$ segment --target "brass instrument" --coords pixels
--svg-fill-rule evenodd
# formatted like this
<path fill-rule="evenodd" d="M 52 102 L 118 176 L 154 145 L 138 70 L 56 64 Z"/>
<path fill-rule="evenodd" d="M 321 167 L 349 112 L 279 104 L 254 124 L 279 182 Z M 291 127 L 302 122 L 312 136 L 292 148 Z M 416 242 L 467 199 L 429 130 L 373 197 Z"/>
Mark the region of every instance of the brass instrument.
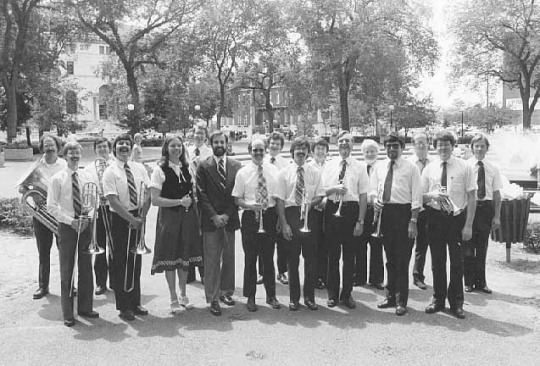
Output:
<path fill-rule="evenodd" d="M 258 214 L 259 227 L 258 232 L 259 234 L 263 234 L 267 232 L 265 230 L 264 227 L 263 217 L 264 209 L 258 211 L 257 216 Z"/>
<path fill-rule="evenodd" d="M 444 200 L 438 202 L 442 211 L 448 215 L 453 215 L 455 216 L 460 214 L 462 210 L 458 208 L 450 197 L 451 196 L 446 196 Z M 437 184 L 437 186 L 440 192 L 446 194 L 447 192 L 447 187 Z"/>
<path fill-rule="evenodd" d="M 145 245 L 145 236 L 146 214 L 145 205 L 148 198 L 148 192 L 147 185 L 143 182 L 140 183 L 138 210 L 138 215 L 142 220 L 142 224 L 140 229 L 129 228 L 126 250 L 126 265 L 124 283 L 124 292 L 130 292 L 134 289 L 135 275 L 135 268 L 137 255 L 151 254 L 151 250 Z M 133 261 L 133 267 L 131 275 L 131 286 L 128 282 L 129 278 L 129 268 L 128 264 L 130 253 L 132 253 Z M 135 237 L 136 235 L 135 247 L 130 250 L 131 235 L 135 230 Z"/>
<path fill-rule="evenodd" d="M 300 219 L 304 221 L 303 227 L 300 230 L 300 232 L 307 233 L 311 232 L 311 231 L 308 226 L 309 210 L 310 206 L 310 202 L 309 202 L 306 188 L 304 186 L 303 193 L 303 197 L 301 206 Z"/>
<path fill-rule="evenodd" d="M 343 195 L 341 194 L 336 194 L 337 197 L 339 201 L 339 205 L 337 210 L 334 214 L 335 217 L 342 217 L 341 212 L 343 201 Z M 344 186 L 345 189 L 345 175 L 339 182 L 339 184 Z"/>
<path fill-rule="evenodd" d="M 371 237 L 380 238 L 383 236 L 381 231 L 382 213 L 384 207 L 380 209 L 382 210 L 378 210 L 374 212 L 374 216 L 373 223 L 377 224 L 375 233 L 370 234 L 373 236 Z M 382 197 L 384 190 L 380 190 L 377 200 L 380 203 L 382 203 Z"/>
<path fill-rule="evenodd" d="M 108 166 L 107 161 L 103 158 L 97 158 L 94 163 L 95 168 L 98 179 L 100 196 L 99 210 L 100 210 L 103 222 L 106 235 L 106 243 L 109 253 L 110 259 L 113 259 L 113 255 L 114 247 L 112 237 L 111 224 L 108 217 L 107 212 L 106 206 L 107 200 L 104 195 L 104 191 L 102 182 L 103 176 L 105 170 Z"/>
<path fill-rule="evenodd" d="M 86 183 L 83 189 L 83 199 L 87 200 L 89 205 L 92 205 L 93 212 L 92 217 L 92 230 L 91 241 L 88 247 L 84 252 L 85 254 L 96 255 L 104 253 L 106 251 L 98 245 L 97 240 L 96 234 L 97 230 L 97 215 L 100 204 L 99 198 L 98 188 L 95 183 Z"/>
<path fill-rule="evenodd" d="M 47 211 L 46 206 L 48 180 L 43 173 L 41 169 L 41 164 L 44 158 L 42 157 L 33 164 L 16 184 L 17 187 L 24 187 L 28 189 L 24 192 L 21 201 L 23 209 L 25 212 L 35 218 L 52 232 L 56 235 L 58 235 L 58 221 Z"/>

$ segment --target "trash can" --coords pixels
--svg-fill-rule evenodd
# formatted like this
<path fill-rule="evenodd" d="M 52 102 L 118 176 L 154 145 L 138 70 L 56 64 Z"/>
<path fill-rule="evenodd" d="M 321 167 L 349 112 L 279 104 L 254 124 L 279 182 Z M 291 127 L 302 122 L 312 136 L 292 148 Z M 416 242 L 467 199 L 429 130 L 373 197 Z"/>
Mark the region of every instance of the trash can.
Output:
<path fill-rule="evenodd" d="M 510 262 L 510 252 L 511 244 L 514 243 L 523 242 L 525 232 L 526 232 L 530 209 L 530 203 L 531 195 L 527 194 L 525 198 L 510 200 L 502 200 L 501 207 L 500 218 L 501 224 L 499 228 L 491 231 L 491 239 L 497 242 L 506 243 L 506 262 Z"/>

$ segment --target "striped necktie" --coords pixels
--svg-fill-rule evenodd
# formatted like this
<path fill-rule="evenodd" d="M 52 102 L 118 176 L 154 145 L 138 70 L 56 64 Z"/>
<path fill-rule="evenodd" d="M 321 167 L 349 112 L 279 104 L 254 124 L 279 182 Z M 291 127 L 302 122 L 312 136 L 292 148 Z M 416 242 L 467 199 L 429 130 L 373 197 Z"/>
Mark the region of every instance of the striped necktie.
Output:
<path fill-rule="evenodd" d="M 124 166 L 127 178 L 128 187 L 130 200 L 130 205 L 133 207 L 137 208 L 138 206 L 137 194 L 135 182 L 134 177 L 128 164 L 126 163 Z"/>
<path fill-rule="evenodd" d="M 295 190 L 295 202 L 297 206 L 301 206 L 303 198 L 305 184 L 304 183 L 304 168 L 300 166 L 297 170 L 297 178 Z"/>
<path fill-rule="evenodd" d="M 73 207 L 75 214 L 76 218 L 80 216 L 82 212 L 82 207 L 81 200 L 79 183 L 77 178 L 78 174 L 79 173 L 75 172 L 72 175 L 72 195 Z"/>
<path fill-rule="evenodd" d="M 482 161 L 478 161 L 478 167 L 479 165 L 478 172 L 477 183 L 478 187 L 477 196 L 478 194 L 478 199 L 484 199 L 486 195 L 485 175 L 485 171 L 484 164 Z"/>
<path fill-rule="evenodd" d="M 263 207 L 267 207 L 268 205 L 268 193 L 267 189 L 266 180 L 263 173 L 263 167 L 259 165 L 258 170 L 258 190 L 257 192 L 259 200 L 257 201 L 263 205 Z"/>
<path fill-rule="evenodd" d="M 226 174 L 224 166 L 224 160 L 225 159 L 221 158 L 218 165 L 218 172 L 220 176 L 220 184 L 224 190 L 226 187 Z"/>
<path fill-rule="evenodd" d="M 344 179 L 347 167 L 347 162 L 346 160 L 342 160 L 341 165 L 342 163 L 342 168 L 339 175 L 338 182 L 341 183 L 342 183 L 343 179 Z"/>

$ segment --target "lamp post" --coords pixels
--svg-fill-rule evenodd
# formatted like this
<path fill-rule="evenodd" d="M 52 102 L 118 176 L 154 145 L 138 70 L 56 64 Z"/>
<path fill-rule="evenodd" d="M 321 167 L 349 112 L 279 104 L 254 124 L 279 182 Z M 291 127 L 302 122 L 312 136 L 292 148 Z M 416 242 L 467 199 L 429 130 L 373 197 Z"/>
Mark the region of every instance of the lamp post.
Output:
<path fill-rule="evenodd" d="M 127 106 L 127 108 L 129 112 L 129 117 L 130 125 L 134 122 L 133 119 L 134 104 L 130 103 Z M 130 126 L 131 129 L 134 126 Z M 140 131 L 140 128 L 137 129 Z M 138 125 L 137 127 L 139 127 Z"/>
<path fill-rule="evenodd" d="M 393 106 L 395 105 L 389 105 L 389 107 L 388 107 L 390 111 L 390 132 L 392 132 L 393 128 L 393 111 L 395 107 Z"/>
<path fill-rule="evenodd" d="M 461 136 L 463 139 L 464 135 L 464 113 L 465 112 L 461 111 Z"/>

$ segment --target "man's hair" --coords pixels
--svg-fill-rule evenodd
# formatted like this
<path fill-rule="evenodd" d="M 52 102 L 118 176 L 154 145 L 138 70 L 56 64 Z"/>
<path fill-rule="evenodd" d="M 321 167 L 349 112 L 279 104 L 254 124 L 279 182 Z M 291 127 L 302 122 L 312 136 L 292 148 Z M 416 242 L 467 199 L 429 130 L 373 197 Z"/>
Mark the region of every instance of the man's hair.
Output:
<path fill-rule="evenodd" d="M 325 148 L 327 153 L 329 150 L 329 144 L 327 140 L 323 138 L 320 138 L 312 144 L 311 150 L 314 151 L 316 146 L 321 146 Z"/>
<path fill-rule="evenodd" d="M 123 134 L 121 134 L 116 137 L 113 143 L 113 155 L 116 156 L 116 146 L 119 141 L 129 141 L 132 149 L 134 144 L 132 137 L 129 134 L 125 133 Z"/>
<path fill-rule="evenodd" d="M 267 141 L 260 138 L 256 138 L 248 143 L 247 150 L 248 148 L 248 153 L 251 154 L 252 152 L 252 148 L 253 142 L 258 141 L 259 141 L 263 142 L 264 146 L 265 150 L 266 149 L 268 145 Z"/>
<path fill-rule="evenodd" d="M 477 133 L 472 139 L 470 145 L 471 150 L 473 149 L 473 145 L 478 142 L 483 140 L 485 142 L 486 146 L 486 150 L 488 150 L 490 145 L 489 141 L 486 135 L 482 133 Z"/>
<path fill-rule="evenodd" d="M 294 150 L 299 147 L 304 147 L 308 150 L 308 154 L 311 150 L 310 149 L 310 144 L 307 138 L 303 137 L 297 137 L 292 143 L 290 147 L 290 153 L 292 158 L 294 159 Z"/>
<path fill-rule="evenodd" d="M 456 142 L 454 134 L 451 131 L 447 130 L 442 130 L 436 133 L 433 143 L 435 149 L 436 148 L 437 148 L 438 141 L 444 141 L 448 142 L 453 146 L 454 146 Z"/>
<path fill-rule="evenodd" d="M 75 150 L 80 150 L 81 154 L 83 150 L 82 147 L 79 142 L 78 142 L 74 140 L 71 140 L 67 142 L 66 143 L 63 148 L 62 153 L 62 154 L 65 158 L 68 152 L 68 151 Z"/>
<path fill-rule="evenodd" d="M 279 140 L 281 143 L 281 148 L 283 148 L 284 147 L 285 139 L 283 134 L 279 132 L 272 132 L 268 138 L 267 141 L 269 146 L 271 140 Z"/>
<path fill-rule="evenodd" d="M 194 134 L 197 130 L 201 130 L 205 132 L 205 138 L 208 138 L 208 129 L 205 123 L 203 122 L 199 122 L 201 123 L 197 123 L 193 128 L 193 132 Z"/>
<path fill-rule="evenodd" d="M 427 140 L 425 141 L 429 141 L 429 138 L 426 132 L 420 131 L 421 132 L 416 132 L 413 137 L 413 142 L 418 138 L 423 137 Z"/>
<path fill-rule="evenodd" d="M 96 151 L 97 146 L 102 143 L 105 142 L 107 142 L 107 144 L 110 151 L 112 148 L 112 144 L 107 138 L 103 137 L 98 137 L 94 142 L 94 151 Z"/>
<path fill-rule="evenodd" d="M 211 147 L 213 145 L 213 141 L 215 137 L 220 136 L 224 136 L 225 138 L 225 142 L 228 143 L 228 138 L 227 134 L 223 131 L 219 130 L 215 130 L 217 131 L 212 132 L 209 139 Z"/>
<path fill-rule="evenodd" d="M 371 139 L 366 139 L 362 142 L 361 146 L 361 150 L 364 152 L 368 150 L 371 147 L 375 148 L 378 152 L 379 148 L 378 143 L 375 141 Z"/>
<path fill-rule="evenodd" d="M 342 130 L 338 133 L 337 137 L 337 141 L 338 140 L 342 137 L 347 134 L 350 134 L 350 131 L 346 130 Z"/>
<path fill-rule="evenodd" d="M 403 137 L 398 134 L 398 133 L 393 131 L 386 135 L 383 141 L 385 148 L 388 143 L 391 143 L 398 142 L 403 150 L 404 146 L 405 148 L 405 142 Z"/>
<path fill-rule="evenodd" d="M 57 148 L 57 152 L 60 152 L 62 148 L 62 142 L 60 138 L 54 135 L 50 134 L 45 134 L 40 138 L 39 143 L 39 149 L 42 154 L 44 152 L 43 148 L 44 140 L 45 138 L 49 138 L 53 139 L 55 143 Z"/>

